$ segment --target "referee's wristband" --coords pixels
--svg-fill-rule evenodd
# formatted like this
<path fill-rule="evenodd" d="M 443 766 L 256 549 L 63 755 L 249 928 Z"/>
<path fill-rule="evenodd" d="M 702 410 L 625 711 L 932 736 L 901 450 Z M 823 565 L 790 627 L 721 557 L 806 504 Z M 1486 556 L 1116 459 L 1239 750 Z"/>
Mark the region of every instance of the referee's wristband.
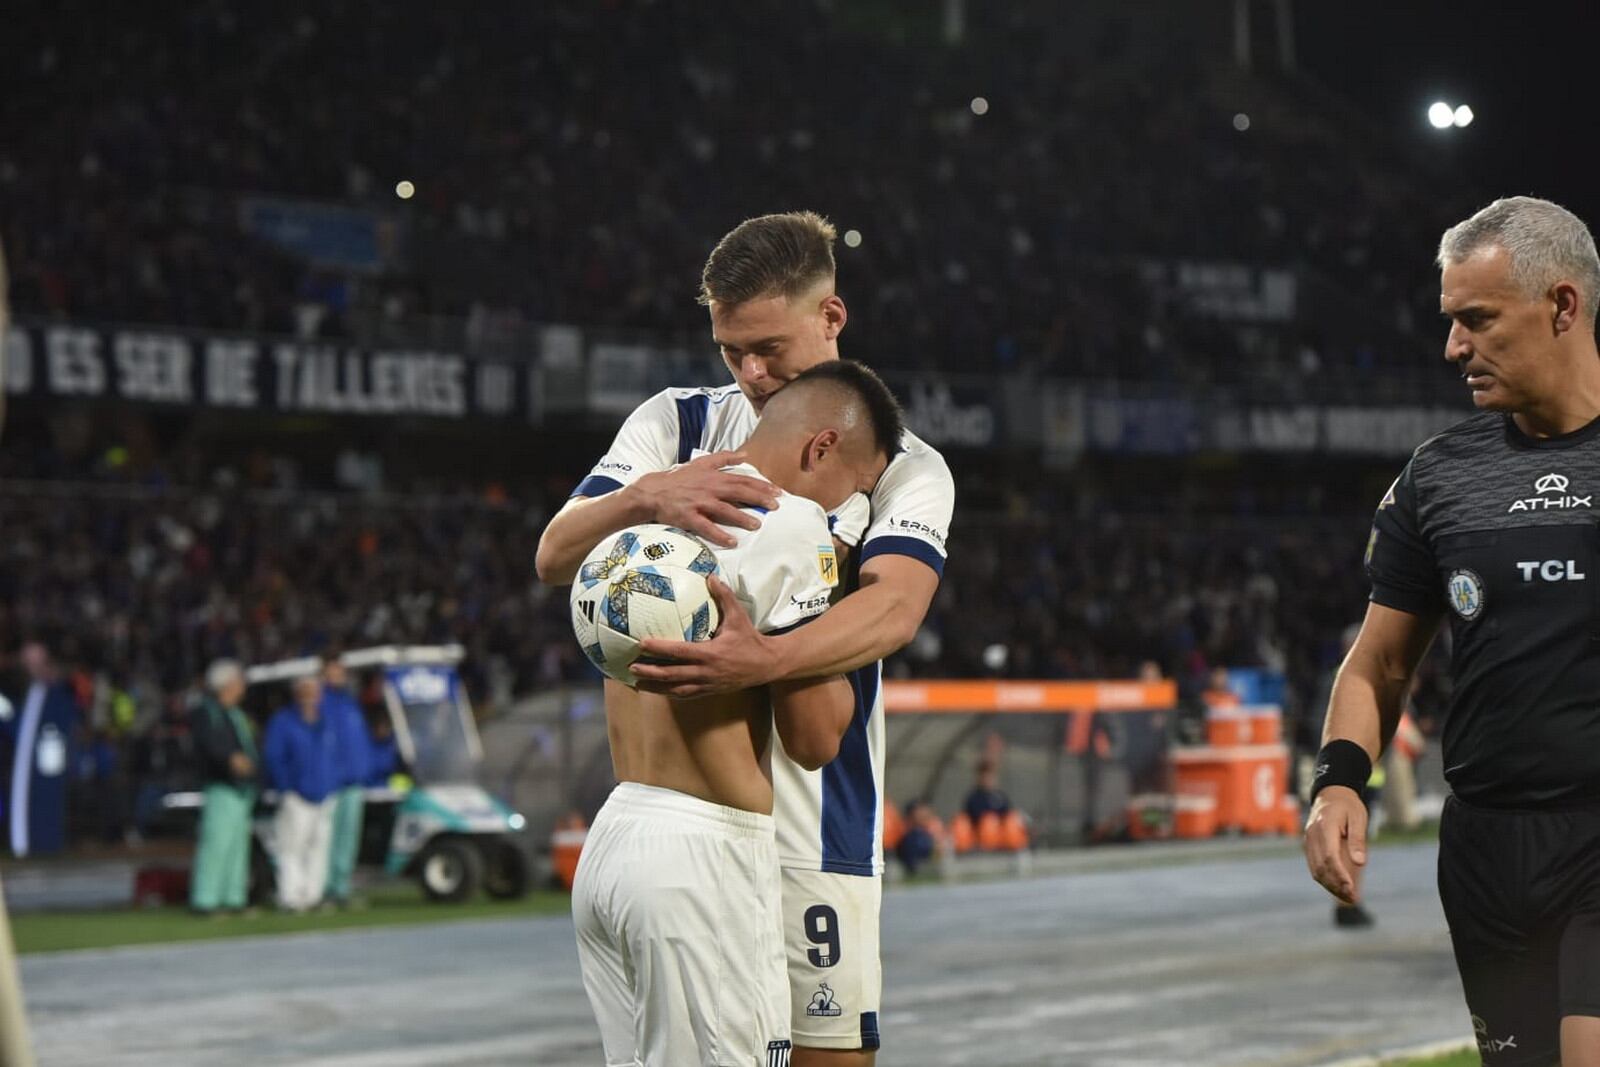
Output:
<path fill-rule="evenodd" d="M 1365 749 L 1355 742 L 1344 739 L 1336 739 L 1323 746 L 1317 756 L 1310 795 L 1313 802 L 1321 790 L 1330 786 L 1342 786 L 1352 789 L 1359 795 L 1368 783 L 1372 772 L 1372 761 Z"/>

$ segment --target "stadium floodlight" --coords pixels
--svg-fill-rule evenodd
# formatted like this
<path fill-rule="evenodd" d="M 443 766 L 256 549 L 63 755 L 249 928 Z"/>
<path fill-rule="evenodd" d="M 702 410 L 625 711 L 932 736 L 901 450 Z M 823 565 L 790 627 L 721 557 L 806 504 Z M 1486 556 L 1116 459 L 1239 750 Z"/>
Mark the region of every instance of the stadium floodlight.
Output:
<path fill-rule="evenodd" d="M 1244 132 L 1249 130 L 1251 125 L 1250 117 L 1244 112 L 1234 114 L 1232 121 L 1233 128 L 1239 132 Z"/>
<path fill-rule="evenodd" d="M 1428 109 L 1428 118 L 1430 123 L 1434 128 L 1442 130 L 1455 125 L 1455 110 L 1448 103 L 1441 101 L 1436 101 Z"/>
<path fill-rule="evenodd" d="M 401 199 L 406 200 L 413 198 L 415 192 L 415 185 L 409 180 L 400 180 L 395 187 L 395 195 Z"/>
<path fill-rule="evenodd" d="M 1453 112 L 1453 122 L 1455 126 L 1464 128 L 1472 122 L 1475 116 L 1473 110 L 1467 105 L 1463 104 L 1456 107 Z"/>
<path fill-rule="evenodd" d="M 977 96 L 972 99 L 969 106 L 973 114 L 979 116 L 985 115 L 989 109 L 989 103 L 985 97 L 981 96 Z"/>
<path fill-rule="evenodd" d="M 862 243 L 862 235 L 857 229 L 848 229 L 843 236 L 843 240 L 846 246 L 850 248 L 858 248 Z"/>

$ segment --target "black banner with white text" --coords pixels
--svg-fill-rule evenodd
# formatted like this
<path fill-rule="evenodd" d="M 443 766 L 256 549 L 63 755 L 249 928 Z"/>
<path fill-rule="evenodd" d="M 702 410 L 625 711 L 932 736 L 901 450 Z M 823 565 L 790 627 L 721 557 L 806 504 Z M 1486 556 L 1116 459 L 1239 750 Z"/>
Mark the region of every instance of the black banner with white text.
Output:
<path fill-rule="evenodd" d="M 476 360 L 459 354 L 406 348 L 368 349 L 337 344 L 211 334 L 156 328 L 106 328 L 65 324 L 24 324 L 14 325 L 5 339 L 5 393 L 19 399 L 30 396 L 122 401 L 270 412 L 400 416 L 524 418 L 529 417 L 527 364 Z"/>

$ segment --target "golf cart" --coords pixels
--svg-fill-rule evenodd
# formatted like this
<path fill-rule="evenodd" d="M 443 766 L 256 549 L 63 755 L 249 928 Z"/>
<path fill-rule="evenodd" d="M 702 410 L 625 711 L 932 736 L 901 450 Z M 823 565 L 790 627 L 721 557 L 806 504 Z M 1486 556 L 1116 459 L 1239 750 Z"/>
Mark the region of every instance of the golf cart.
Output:
<path fill-rule="evenodd" d="M 389 786 L 367 788 L 359 862 L 380 864 L 389 876 L 414 876 L 429 900 L 458 903 L 472 898 L 480 888 L 495 899 L 516 899 L 527 895 L 531 876 L 527 858 L 514 836 L 525 826 L 525 818 L 487 792 L 477 781 L 483 753 L 468 697 L 456 668 L 463 654 L 459 645 L 437 647 L 384 646 L 347 652 L 340 658 L 354 680 L 376 674 L 382 702 L 376 713 L 387 717 L 406 775 L 393 775 Z M 248 668 L 250 698 L 282 695 L 282 684 L 320 670 L 321 660 L 311 657 Z M 258 813 L 254 825 L 255 846 L 252 851 L 251 897 L 260 901 L 270 895 L 273 878 L 274 830 L 271 812 Z M 263 801 L 274 804 L 275 794 L 268 791 Z"/>

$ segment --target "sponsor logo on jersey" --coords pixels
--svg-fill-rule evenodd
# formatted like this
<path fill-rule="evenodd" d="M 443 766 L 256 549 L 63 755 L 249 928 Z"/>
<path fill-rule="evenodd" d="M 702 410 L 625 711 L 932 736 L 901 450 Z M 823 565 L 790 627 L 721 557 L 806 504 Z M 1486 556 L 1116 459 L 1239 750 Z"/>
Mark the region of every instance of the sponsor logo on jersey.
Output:
<path fill-rule="evenodd" d="M 819 983 L 819 990 L 811 995 L 810 1001 L 806 1009 L 806 1016 L 838 1017 L 842 1015 L 842 1009 L 835 1001 L 833 992 L 826 982 Z"/>
<path fill-rule="evenodd" d="M 807 616 L 820 613 L 826 610 L 830 603 L 830 596 L 825 594 L 810 598 L 805 598 L 797 596 L 791 596 L 791 605 L 802 614 Z"/>
<path fill-rule="evenodd" d="M 822 580 L 830 586 L 837 585 L 838 581 L 837 554 L 832 544 L 824 546 L 818 546 L 818 556 L 819 572 Z"/>
<path fill-rule="evenodd" d="M 1398 485 L 1398 477 L 1391 485 L 1380 502 L 1378 509 L 1379 510 L 1392 506 L 1396 503 L 1396 489 Z"/>
<path fill-rule="evenodd" d="M 603 471 L 616 471 L 626 473 L 633 471 L 632 465 L 624 462 L 603 460 L 597 465 L 596 470 Z"/>
<path fill-rule="evenodd" d="M 1448 599 L 1453 610 L 1462 618 L 1469 621 L 1475 619 L 1482 613 L 1485 601 L 1484 588 L 1481 578 L 1473 571 L 1468 569 L 1460 569 L 1452 572 L 1447 585 Z"/>
<path fill-rule="evenodd" d="M 1537 479 L 1534 485 L 1534 492 L 1540 495 L 1514 500 L 1508 509 L 1508 514 L 1523 511 L 1560 510 L 1578 508 L 1592 508 L 1592 495 L 1569 494 L 1570 478 L 1557 473 L 1551 473 Z"/>
<path fill-rule="evenodd" d="M 888 520 L 888 526 L 892 529 L 917 533 L 927 537 L 942 547 L 945 545 L 946 537 L 945 533 L 919 521 L 893 518 L 891 516 Z"/>
<path fill-rule="evenodd" d="M 1576 562 L 1572 560 L 1548 560 L 1544 561 L 1519 561 L 1516 565 L 1521 573 L 1524 582 L 1532 582 L 1537 578 L 1546 582 L 1581 581 L 1586 579 L 1586 575 L 1578 569 Z"/>

